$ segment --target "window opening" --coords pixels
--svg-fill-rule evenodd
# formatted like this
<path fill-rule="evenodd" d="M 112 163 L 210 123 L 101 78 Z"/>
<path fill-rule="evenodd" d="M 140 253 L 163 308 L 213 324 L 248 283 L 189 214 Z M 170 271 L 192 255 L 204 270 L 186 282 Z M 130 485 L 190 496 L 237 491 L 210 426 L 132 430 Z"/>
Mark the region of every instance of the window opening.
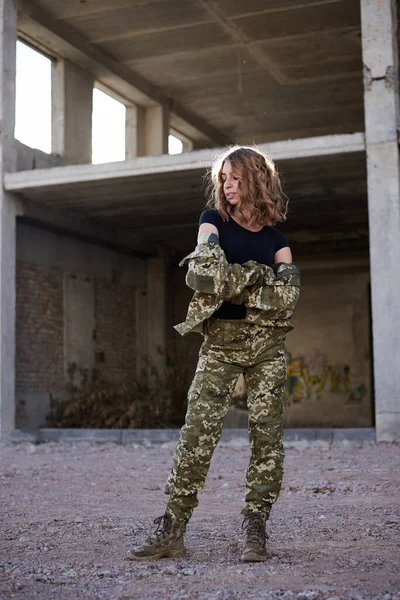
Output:
<path fill-rule="evenodd" d="M 93 93 L 92 134 L 92 160 L 93 164 L 121 161 L 125 161 L 126 110 L 126 106 L 101 90 L 94 88 Z"/>
<path fill-rule="evenodd" d="M 18 40 L 16 50 L 16 90 L 15 123 L 14 137 L 24 144 L 51 154 L 51 73 L 52 61 L 47 56 Z"/>
<path fill-rule="evenodd" d="M 183 144 L 181 140 L 175 136 L 171 134 L 169 134 L 168 139 L 168 154 L 172 155 L 173 154 L 181 154 L 183 151 Z"/>

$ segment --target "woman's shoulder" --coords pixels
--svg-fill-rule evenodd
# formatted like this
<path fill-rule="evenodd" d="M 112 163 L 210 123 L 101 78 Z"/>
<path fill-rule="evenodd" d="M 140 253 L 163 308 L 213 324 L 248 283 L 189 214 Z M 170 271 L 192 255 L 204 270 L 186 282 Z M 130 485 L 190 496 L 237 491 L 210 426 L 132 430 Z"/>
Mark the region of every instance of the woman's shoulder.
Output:
<path fill-rule="evenodd" d="M 272 236 L 276 244 L 276 248 L 277 250 L 289 246 L 289 244 L 286 237 L 284 233 L 275 227 L 271 226 L 264 227 L 264 230 L 268 230 Z"/>
<path fill-rule="evenodd" d="M 220 215 L 216 209 L 206 209 L 201 213 L 199 221 L 199 225 L 203 224 L 204 223 L 209 223 L 219 228 L 222 223 L 222 219 Z"/>

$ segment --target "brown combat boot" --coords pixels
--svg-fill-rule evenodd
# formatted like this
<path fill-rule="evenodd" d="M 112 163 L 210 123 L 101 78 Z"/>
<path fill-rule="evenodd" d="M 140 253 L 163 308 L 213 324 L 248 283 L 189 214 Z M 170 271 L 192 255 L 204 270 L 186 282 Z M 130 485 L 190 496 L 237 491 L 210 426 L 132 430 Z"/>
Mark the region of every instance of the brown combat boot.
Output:
<path fill-rule="evenodd" d="M 175 557 L 182 556 L 185 551 L 183 536 L 187 524 L 173 520 L 166 512 L 165 514 L 155 519 L 153 523 L 157 525 L 157 528 L 153 534 L 145 540 L 143 544 L 135 547 L 127 552 L 127 558 L 130 560 L 153 560 L 165 557 Z"/>
<path fill-rule="evenodd" d="M 246 515 L 242 524 L 242 529 L 245 529 L 244 548 L 241 558 L 242 562 L 255 562 L 264 561 L 267 559 L 266 548 L 266 538 L 268 537 L 266 533 L 266 514 L 262 512 L 253 512 Z"/>

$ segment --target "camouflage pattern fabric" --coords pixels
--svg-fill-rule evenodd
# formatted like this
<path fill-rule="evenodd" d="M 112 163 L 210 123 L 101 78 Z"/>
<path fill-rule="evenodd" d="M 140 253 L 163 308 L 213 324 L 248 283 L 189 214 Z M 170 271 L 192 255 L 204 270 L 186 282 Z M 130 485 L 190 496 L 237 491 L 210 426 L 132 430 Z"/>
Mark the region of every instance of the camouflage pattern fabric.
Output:
<path fill-rule="evenodd" d="M 242 264 L 229 264 L 226 259 L 225 254 L 219 245 L 209 242 L 197 245 L 196 250 L 180 261 L 180 266 L 188 265 L 188 271 L 186 277 L 186 284 L 193 290 L 211 294 L 224 301 L 230 300 L 235 296 L 239 294 L 247 287 L 257 283 L 261 285 L 264 276 L 262 267 L 252 260 Z"/>
<path fill-rule="evenodd" d="M 227 412 L 234 387 L 240 374 L 244 373 L 248 396 L 249 422 L 249 433 L 251 456 L 246 478 L 246 504 L 243 513 L 261 511 L 268 515 L 280 492 L 283 468 L 283 422 L 286 370 L 285 336 L 288 331 L 283 327 L 266 327 L 248 323 L 244 320 L 223 320 L 210 318 L 203 329 L 205 338 L 200 350 L 195 376 L 188 393 L 188 406 L 185 423 L 182 429 L 173 460 L 173 466 L 164 491 L 170 496 L 166 511 L 173 519 L 187 522 L 197 504 L 197 492 L 203 488 L 212 455 L 220 437 L 224 417 Z"/>
<path fill-rule="evenodd" d="M 182 335 L 195 331 L 202 333 L 202 324 L 227 300 L 237 304 L 244 304 L 247 308 L 245 321 L 267 327 L 291 328 L 289 321 L 299 297 L 300 287 L 300 271 L 294 263 L 279 263 L 271 267 L 251 261 L 241 264 L 229 264 L 222 249 L 219 245 L 209 242 L 197 245 L 195 250 L 181 261 L 180 266 L 187 266 L 186 284 L 195 292 L 189 306 L 185 322 L 176 325 L 175 329 Z"/>

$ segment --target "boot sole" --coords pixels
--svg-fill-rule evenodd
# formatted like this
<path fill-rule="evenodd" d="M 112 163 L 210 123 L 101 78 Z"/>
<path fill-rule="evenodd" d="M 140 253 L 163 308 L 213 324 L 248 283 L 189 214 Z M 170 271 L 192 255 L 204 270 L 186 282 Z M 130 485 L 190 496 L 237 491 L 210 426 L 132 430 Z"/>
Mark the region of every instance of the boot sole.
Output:
<path fill-rule="evenodd" d="M 266 555 L 259 554 L 255 552 L 248 552 L 245 554 L 243 554 L 241 558 L 242 562 L 260 562 L 268 560 Z"/>
<path fill-rule="evenodd" d="M 128 551 L 127 556 L 129 560 L 137 561 L 152 560 L 156 560 L 164 557 L 169 558 L 178 557 L 184 555 L 186 549 L 180 549 L 178 550 L 168 550 L 160 552 L 160 553 L 148 556 L 137 556 Z"/>

